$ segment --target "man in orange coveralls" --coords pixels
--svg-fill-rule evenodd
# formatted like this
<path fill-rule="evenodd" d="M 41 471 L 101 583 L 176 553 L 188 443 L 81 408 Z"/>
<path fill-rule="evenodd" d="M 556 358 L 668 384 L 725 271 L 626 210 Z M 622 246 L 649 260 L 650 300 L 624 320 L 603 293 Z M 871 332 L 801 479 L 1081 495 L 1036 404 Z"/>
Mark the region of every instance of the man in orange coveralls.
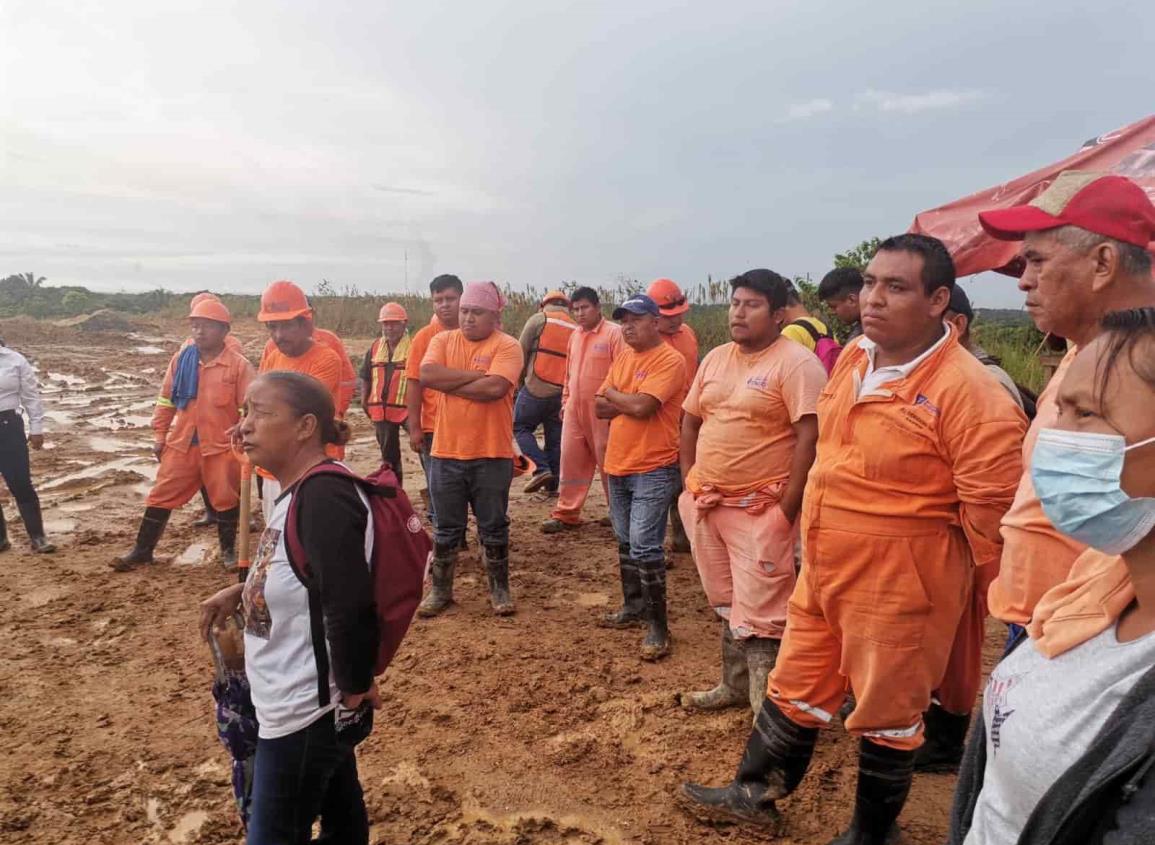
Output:
<path fill-rule="evenodd" d="M 594 412 L 596 394 L 608 374 L 613 362 L 623 349 L 620 326 L 603 318 L 598 293 L 590 287 L 579 287 L 572 294 L 570 308 L 579 328 L 569 338 L 566 377 L 563 392 L 561 467 L 558 501 L 550 517 L 541 524 L 543 533 L 556 533 L 581 525 L 580 515 L 596 470 L 600 474 L 607 504 L 610 498 L 603 466 L 611 421 L 597 418 Z"/>
<path fill-rule="evenodd" d="M 343 374 L 342 359 L 348 364 L 348 356 L 337 352 L 317 339 L 312 310 L 302 290 L 292 282 L 283 280 L 271 283 L 262 294 L 260 311 L 256 319 L 268 327 L 271 345 L 267 345 L 259 366 L 260 373 L 278 370 L 299 372 L 314 377 L 328 389 L 340 416 Z M 270 475 L 258 467 L 257 472 L 261 479 L 262 508 L 267 522 L 280 490 L 280 484 Z M 331 446 L 325 449 L 329 457 L 340 458 L 344 453 Z"/>
<path fill-rule="evenodd" d="M 699 365 L 699 343 L 695 332 L 684 320 L 690 306 L 686 297 L 678 285 L 670 279 L 662 278 L 652 282 L 646 292 L 659 306 L 658 328 L 663 340 L 682 355 L 686 364 L 686 387 L 687 391 L 697 373 Z M 690 544 L 677 505 L 678 497 L 682 491 L 680 480 L 670 509 L 671 543 L 672 551 L 684 553 L 690 551 Z"/>
<path fill-rule="evenodd" d="M 830 845 L 881 845 L 890 841 L 911 783 L 915 753 L 922 741 L 922 718 L 945 669 L 958 624 L 974 581 L 973 567 L 997 565 L 1001 549 L 999 523 L 1013 496 L 1021 471 L 1020 448 L 1027 421 L 990 372 L 959 344 L 954 330 L 942 321 L 955 280 L 953 261 L 941 241 L 921 235 L 899 235 L 883 242 L 867 269 L 862 295 L 865 338 L 852 342 L 842 354 L 818 403 L 819 440 L 803 503 L 804 566 L 789 605 L 781 651 L 735 779 L 723 789 L 684 784 L 683 806 L 705 820 L 777 825 L 775 801 L 793 792 L 808 768 L 818 733 L 837 713 L 850 683 L 858 699 L 845 727 L 861 740 L 856 803 L 851 827 Z"/>
<path fill-rule="evenodd" d="M 216 514 L 222 564 L 229 568 L 236 563 L 235 544 L 239 511 L 239 465 L 231 453 L 228 432 L 238 423 L 245 393 L 254 373 L 251 364 L 238 352 L 225 345 L 232 319 L 226 307 L 216 300 L 202 300 L 190 312 L 193 345 L 181 348 L 171 359 L 154 412 L 152 425 L 156 436 L 154 452 L 160 463 L 157 478 L 146 500 L 146 508 L 133 550 L 113 561 L 116 571 L 126 571 L 153 561 L 153 553 L 173 509 L 184 506 L 203 485 Z"/>

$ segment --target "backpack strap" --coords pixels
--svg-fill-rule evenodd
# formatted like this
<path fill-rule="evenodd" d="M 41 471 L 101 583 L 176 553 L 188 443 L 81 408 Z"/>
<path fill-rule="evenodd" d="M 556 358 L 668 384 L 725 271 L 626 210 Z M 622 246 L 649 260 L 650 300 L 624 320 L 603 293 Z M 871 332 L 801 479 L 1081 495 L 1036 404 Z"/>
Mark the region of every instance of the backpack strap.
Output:
<path fill-rule="evenodd" d="M 787 325 L 798 326 L 806 330 L 817 346 L 818 341 L 828 336 L 822 333 L 810 322 L 804 318 L 800 318 L 791 322 Z"/>

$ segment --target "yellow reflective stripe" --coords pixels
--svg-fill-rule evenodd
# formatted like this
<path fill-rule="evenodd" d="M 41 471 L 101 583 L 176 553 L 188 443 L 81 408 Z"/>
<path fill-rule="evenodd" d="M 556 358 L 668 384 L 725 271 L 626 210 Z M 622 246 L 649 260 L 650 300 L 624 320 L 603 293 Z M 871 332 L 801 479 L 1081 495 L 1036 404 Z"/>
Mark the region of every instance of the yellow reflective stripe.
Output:
<path fill-rule="evenodd" d="M 161 407 L 170 408 L 175 408 L 175 404 L 169 399 L 163 396 L 159 396 L 156 401 L 156 405 Z"/>

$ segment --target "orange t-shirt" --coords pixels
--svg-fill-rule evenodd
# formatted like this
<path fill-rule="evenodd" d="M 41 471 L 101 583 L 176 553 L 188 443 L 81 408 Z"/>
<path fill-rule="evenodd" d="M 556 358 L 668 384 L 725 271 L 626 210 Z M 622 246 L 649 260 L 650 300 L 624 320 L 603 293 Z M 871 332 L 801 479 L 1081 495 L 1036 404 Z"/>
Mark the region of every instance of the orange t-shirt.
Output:
<path fill-rule="evenodd" d="M 737 343 L 727 343 L 707 353 L 682 406 L 687 413 L 704 420 L 698 434 L 696 461 L 685 482 L 689 490 L 700 493 L 704 484 L 727 496 L 740 496 L 788 479 L 796 441 L 793 426 L 802 416 L 816 414 L 818 397 L 826 383 L 826 373 L 820 361 L 803 347 L 782 338 L 754 355 L 743 353 Z"/>
<path fill-rule="evenodd" d="M 259 368 L 259 373 L 274 371 L 288 371 L 297 372 L 314 377 L 323 384 L 330 393 L 336 410 L 339 405 L 341 391 L 342 371 L 340 356 L 329 347 L 315 341 L 304 355 L 296 357 L 287 356 L 274 345 L 265 349 Z M 331 457 L 343 457 L 345 448 L 329 444 L 326 448 L 326 453 Z M 263 477 L 272 477 L 262 470 L 258 470 Z"/>
<path fill-rule="evenodd" d="M 433 337 L 446 330 L 435 315 L 429 324 L 418 330 L 411 340 L 409 353 L 406 364 L 406 378 L 411 383 L 420 381 L 420 368 Z M 431 434 L 434 430 L 440 393 L 422 388 L 421 427 L 423 432 Z"/>
<path fill-rule="evenodd" d="M 314 343 L 330 349 L 336 354 L 341 369 L 338 393 L 334 395 L 334 400 L 338 419 L 344 418 L 357 387 L 357 379 L 344 344 L 337 335 L 330 331 L 314 327 L 313 336 Z M 265 371 L 264 362 L 266 357 L 278 350 L 271 339 L 266 342 L 262 355 L 261 371 Z M 290 369 L 286 367 L 277 367 L 274 369 Z"/>
<path fill-rule="evenodd" d="M 1037 400 L 1037 413 L 1022 444 L 1022 464 L 1024 468 L 1013 503 L 1002 519 L 1003 550 L 998 578 L 990 586 L 988 597 L 990 614 L 1003 622 L 1025 625 L 1031 619 L 1038 602 L 1047 591 L 1066 580 L 1069 570 L 1086 546 L 1057 531 L 1046 517 L 1033 486 L 1029 469 L 1035 444 L 1042 428 L 1054 427 L 1059 416 L 1055 396 L 1077 351 L 1072 347 Z"/>
<path fill-rule="evenodd" d="M 661 402 L 658 412 L 644 420 L 620 413 L 610 421 L 609 438 L 605 455 L 604 470 L 607 474 L 621 476 L 643 473 L 676 463 L 678 458 L 681 402 L 686 392 L 685 361 L 681 355 L 664 342 L 640 354 L 627 346 L 614 361 L 598 395 L 603 395 L 609 387 L 627 394 L 647 394 Z"/>
<path fill-rule="evenodd" d="M 684 323 L 675 334 L 661 334 L 663 340 L 684 357 L 686 368 L 686 386 L 695 378 L 699 365 L 699 344 L 696 334 L 689 325 Z"/>
<path fill-rule="evenodd" d="M 426 388 L 437 397 L 436 428 L 430 455 L 443 459 L 470 460 L 485 458 L 513 458 L 513 395 L 524 365 L 523 352 L 517 340 L 498 330 L 483 341 L 469 341 L 459 329 L 435 334 L 421 363 L 439 364 L 452 369 L 483 372 L 488 376 L 500 376 L 510 383 L 504 398 L 490 402 L 481 402 Z"/>

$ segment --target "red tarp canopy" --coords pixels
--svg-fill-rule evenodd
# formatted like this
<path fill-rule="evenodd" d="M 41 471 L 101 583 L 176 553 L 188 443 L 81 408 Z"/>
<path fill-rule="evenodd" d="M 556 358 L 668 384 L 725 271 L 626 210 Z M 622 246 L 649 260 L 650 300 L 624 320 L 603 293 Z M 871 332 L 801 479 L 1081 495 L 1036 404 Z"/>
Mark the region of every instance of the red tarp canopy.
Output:
<path fill-rule="evenodd" d="M 1017 257 L 1020 244 L 993 239 L 982 230 L 977 215 L 979 211 L 1025 204 L 1046 189 L 1060 172 L 1068 169 L 1109 172 L 1125 176 L 1136 181 L 1155 202 L 1155 114 L 1121 129 L 1090 140 L 1074 155 L 1009 182 L 979 192 L 917 215 L 909 231 L 933 236 L 943 241 L 953 256 L 959 277 L 992 270 L 1015 276 L 1021 275 L 1022 267 Z"/>

